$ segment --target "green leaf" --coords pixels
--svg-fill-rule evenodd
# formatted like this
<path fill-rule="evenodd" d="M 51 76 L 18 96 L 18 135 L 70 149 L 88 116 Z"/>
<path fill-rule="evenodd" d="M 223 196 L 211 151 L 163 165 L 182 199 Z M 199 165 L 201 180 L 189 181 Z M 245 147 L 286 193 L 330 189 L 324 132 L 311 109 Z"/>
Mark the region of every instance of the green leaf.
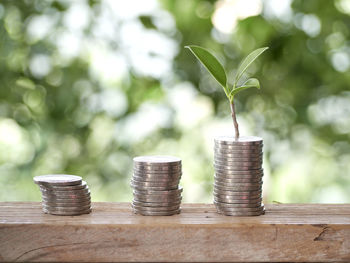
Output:
<path fill-rule="evenodd" d="M 201 47 L 193 45 L 189 45 L 191 46 L 185 46 L 185 48 L 188 48 L 195 56 L 205 67 L 210 73 L 220 84 L 224 89 L 227 96 L 228 95 L 227 78 L 225 71 L 223 67 L 219 61 L 207 50 Z"/>
<path fill-rule="evenodd" d="M 255 50 L 248 55 L 241 63 L 237 71 L 235 79 L 234 87 L 236 87 L 237 84 L 239 80 L 247 69 L 262 53 L 268 49 L 268 47 L 264 47 Z"/>
<path fill-rule="evenodd" d="M 260 84 L 258 80 L 259 79 L 254 78 L 250 78 L 241 86 L 236 88 L 231 91 L 230 96 L 232 96 L 232 98 L 239 92 L 246 89 L 251 88 L 255 88 L 260 89 Z"/>

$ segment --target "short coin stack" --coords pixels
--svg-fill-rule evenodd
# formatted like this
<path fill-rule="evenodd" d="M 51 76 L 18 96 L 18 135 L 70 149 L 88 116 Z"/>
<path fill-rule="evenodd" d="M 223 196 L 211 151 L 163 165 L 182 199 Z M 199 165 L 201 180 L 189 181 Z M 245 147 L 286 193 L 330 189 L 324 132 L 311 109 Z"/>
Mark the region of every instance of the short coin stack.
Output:
<path fill-rule="evenodd" d="M 73 175 L 55 174 L 57 175 L 46 175 L 38 176 L 34 177 L 34 182 L 39 185 L 40 189 L 42 193 L 42 202 L 44 214 L 45 213 L 56 215 L 65 215 L 70 216 L 77 215 L 86 214 L 91 212 L 91 202 L 90 191 L 85 181 L 82 181 L 81 177 Z"/>
<path fill-rule="evenodd" d="M 133 176 L 131 182 L 131 187 L 134 189 L 133 194 L 134 198 L 132 204 L 134 213 L 143 215 L 164 216 L 174 215 L 180 213 L 181 196 L 182 188 L 179 187 L 179 183 L 182 173 L 181 159 L 176 157 L 168 156 L 142 156 L 134 158 L 134 167 Z"/>
<path fill-rule="evenodd" d="M 264 214 L 264 206 L 262 203 L 262 181 L 263 173 L 262 164 L 263 154 L 262 150 L 263 144 L 263 140 L 258 137 L 239 137 L 236 141 L 235 137 L 222 136 L 215 138 L 214 155 L 214 167 L 215 171 L 214 184 L 214 203 L 218 212 L 225 215 L 238 216 L 256 216 Z"/>

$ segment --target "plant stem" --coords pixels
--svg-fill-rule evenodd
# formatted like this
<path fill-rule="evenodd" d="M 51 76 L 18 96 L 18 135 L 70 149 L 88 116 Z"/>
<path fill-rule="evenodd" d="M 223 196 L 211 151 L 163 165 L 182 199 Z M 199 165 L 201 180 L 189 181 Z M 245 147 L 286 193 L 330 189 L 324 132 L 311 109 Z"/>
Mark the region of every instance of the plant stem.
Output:
<path fill-rule="evenodd" d="M 233 97 L 231 101 L 230 102 L 231 114 L 233 121 L 233 122 L 235 129 L 235 139 L 237 140 L 239 137 L 239 129 L 236 117 L 235 108 Z"/>

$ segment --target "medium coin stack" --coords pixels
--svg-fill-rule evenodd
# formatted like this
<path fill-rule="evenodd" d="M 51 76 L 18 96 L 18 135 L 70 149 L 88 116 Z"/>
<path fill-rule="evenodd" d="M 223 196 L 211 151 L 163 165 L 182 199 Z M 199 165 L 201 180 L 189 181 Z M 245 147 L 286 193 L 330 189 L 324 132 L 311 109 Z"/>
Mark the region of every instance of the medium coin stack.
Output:
<path fill-rule="evenodd" d="M 262 167 L 263 151 L 262 153 L 263 142 L 262 138 L 249 136 L 250 137 L 240 137 L 236 139 L 233 137 L 221 136 L 214 139 L 215 143 L 214 150 L 214 167 L 215 171 L 214 184 L 214 203 L 218 212 L 225 215 L 238 216 L 256 216 L 264 214 L 264 206 L 262 203 L 262 183 L 263 171 Z"/>
<path fill-rule="evenodd" d="M 168 156 L 141 156 L 133 158 L 134 164 L 133 176 L 131 182 L 131 186 L 133 189 L 133 200 L 132 205 L 134 213 L 143 215 L 158 216 L 168 216 L 180 213 L 180 209 L 182 188 L 179 187 L 179 183 L 182 173 L 181 159 L 176 157 Z"/>
<path fill-rule="evenodd" d="M 86 182 L 81 180 L 83 179 L 79 176 L 60 174 L 53 175 L 46 175 L 38 176 L 34 177 L 34 182 L 39 185 L 42 195 L 42 206 L 44 213 L 55 215 L 67 215 L 71 216 L 76 215 L 87 214 L 91 212 L 91 202 L 90 191 L 88 186 Z"/>

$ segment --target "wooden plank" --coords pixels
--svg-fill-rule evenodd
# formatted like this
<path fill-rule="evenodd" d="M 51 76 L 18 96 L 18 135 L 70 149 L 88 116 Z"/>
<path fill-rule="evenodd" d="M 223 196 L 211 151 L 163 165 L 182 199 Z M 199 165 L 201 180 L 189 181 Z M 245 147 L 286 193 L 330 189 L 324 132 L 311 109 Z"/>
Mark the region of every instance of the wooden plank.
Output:
<path fill-rule="evenodd" d="M 42 214 L 40 203 L 0 203 L 0 261 L 7 262 L 123 262 L 132 261 L 177 262 L 350 262 L 350 204 L 329 205 L 307 204 L 286 204 L 266 205 L 266 215 L 257 217 L 228 217 L 217 214 L 212 204 L 184 204 L 180 215 L 168 217 L 149 217 L 134 215 L 128 203 L 93 203 L 93 214 L 72 217 L 65 217 Z"/>

